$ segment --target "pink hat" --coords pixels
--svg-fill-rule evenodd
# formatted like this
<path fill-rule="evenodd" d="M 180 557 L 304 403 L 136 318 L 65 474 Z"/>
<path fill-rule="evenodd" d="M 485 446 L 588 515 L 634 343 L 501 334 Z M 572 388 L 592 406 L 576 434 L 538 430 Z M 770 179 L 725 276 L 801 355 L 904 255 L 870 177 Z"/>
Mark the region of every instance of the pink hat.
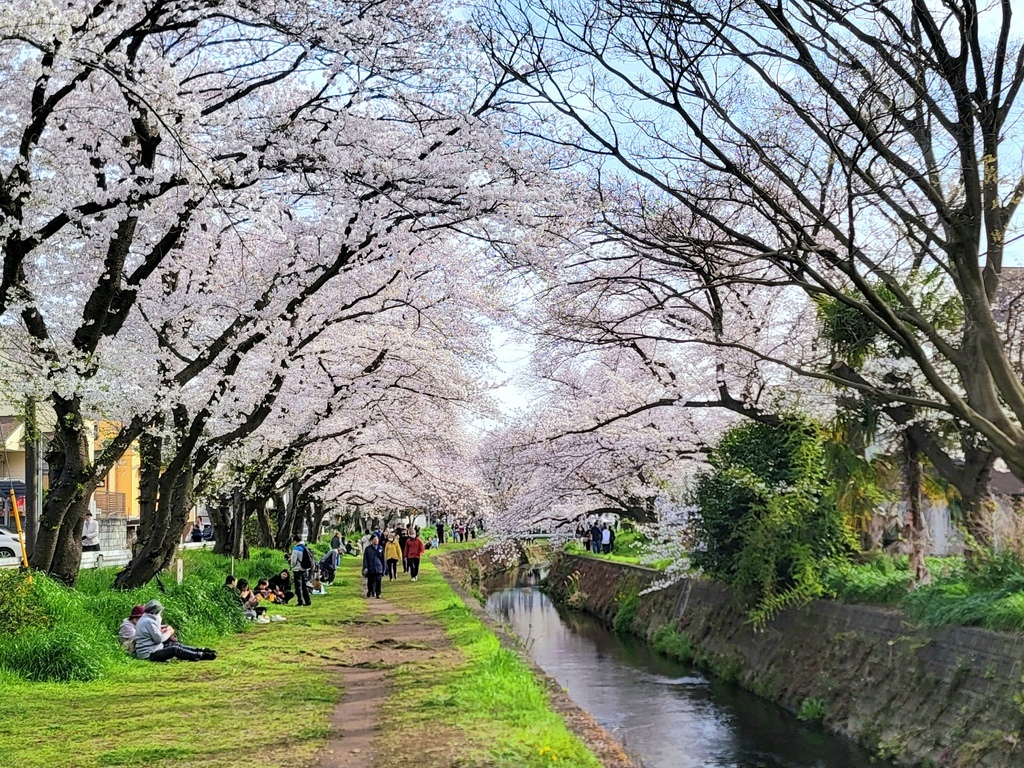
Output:
<path fill-rule="evenodd" d="M 132 619 L 136 619 L 140 618 L 144 615 L 145 611 L 143 605 L 137 605 L 132 608 L 129 618 Z"/>

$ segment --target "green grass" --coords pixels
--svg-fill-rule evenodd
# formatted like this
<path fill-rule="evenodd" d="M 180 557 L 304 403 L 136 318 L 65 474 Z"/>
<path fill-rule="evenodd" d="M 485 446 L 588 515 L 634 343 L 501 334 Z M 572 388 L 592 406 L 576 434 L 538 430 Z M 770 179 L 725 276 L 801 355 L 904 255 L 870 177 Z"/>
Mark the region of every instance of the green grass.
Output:
<path fill-rule="evenodd" d="M 912 590 L 907 558 L 879 555 L 862 564 L 846 563 L 831 567 L 825 574 L 826 587 L 843 602 L 886 604 L 902 607 L 911 619 L 930 626 L 948 625 L 977 626 L 1000 631 L 1024 631 L 1024 564 L 1012 553 L 982 555 L 970 564 L 960 557 L 930 558 L 926 561 L 933 581 Z"/>
<path fill-rule="evenodd" d="M 517 654 L 502 647 L 494 634 L 466 607 L 426 557 L 423 561 L 419 583 L 413 584 L 406 579 L 384 584 L 385 597 L 441 624 L 454 647 L 453 658 L 442 665 L 436 662 L 404 664 L 393 671 L 393 682 L 397 692 L 384 708 L 383 732 L 422 734 L 429 743 L 432 732 L 458 754 L 458 762 L 452 762 L 452 756 L 425 757 L 420 765 L 458 765 L 462 768 L 539 768 L 559 764 L 576 768 L 599 768 L 600 762 L 567 728 L 561 717 L 550 707 L 544 687 Z M 405 753 L 418 753 L 402 739 L 384 742 L 378 764 L 403 768 L 416 762 L 406 762 Z"/>
<path fill-rule="evenodd" d="M 664 625 L 653 632 L 650 645 L 658 652 L 670 658 L 686 663 L 693 661 L 694 653 L 690 636 L 684 632 L 679 631 L 670 625 Z"/>
<path fill-rule="evenodd" d="M 313 608 L 279 607 L 287 622 L 247 627 L 245 631 L 221 636 L 214 644 L 220 656 L 213 662 L 156 664 L 118 656 L 99 678 L 85 682 L 29 682 L 8 671 L 0 671 L 0 720 L 8 724 L 0 736 L 0 751 L 4 764 L 26 768 L 97 768 L 101 766 L 149 766 L 169 768 L 190 764 L 213 767 L 280 768 L 307 765 L 328 734 L 328 715 L 341 696 L 333 660 L 346 645 L 348 632 L 341 624 L 365 611 L 357 590 L 336 584 L 327 596 L 315 596 Z M 100 572 L 83 574 L 82 600 L 92 600 L 104 628 L 122 608 L 140 600 L 146 593 L 104 593 L 101 587 L 113 574 Z M 186 569 L 193 577 L 210 579 L 219 590 L 229 561 L 207 552 L 190 553 Z M 282 561 L 278 552 L 236 564 L 236 573 L 255 576 L 263 566 L 274 568 Z M 179 622 L 193 628 L 182 639 L 195 642 L 214 631 L 189 620 Z M 170 610 L 171 596 L 160 596 Z"/>

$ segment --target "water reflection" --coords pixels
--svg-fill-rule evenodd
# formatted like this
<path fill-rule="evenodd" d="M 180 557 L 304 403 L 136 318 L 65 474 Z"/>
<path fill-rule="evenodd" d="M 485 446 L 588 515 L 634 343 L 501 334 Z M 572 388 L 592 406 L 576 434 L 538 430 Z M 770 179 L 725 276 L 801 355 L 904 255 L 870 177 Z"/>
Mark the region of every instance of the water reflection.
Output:
<path fill-rule="evenodd" d="M 488 611 L 510 624 L 539 665 L 567 689 L 574 700 L 623 743 L 648 768 L 865 768 L 878 765 L 854 745 L 799 722 L 781 709 L 731 685 L 709 680 L 690 667 L 661 657 L 639 641 L 619 637 L 588 616 L 560 611 L 542 592 L 531 586 L 493 591 L 487 602 Z"/>

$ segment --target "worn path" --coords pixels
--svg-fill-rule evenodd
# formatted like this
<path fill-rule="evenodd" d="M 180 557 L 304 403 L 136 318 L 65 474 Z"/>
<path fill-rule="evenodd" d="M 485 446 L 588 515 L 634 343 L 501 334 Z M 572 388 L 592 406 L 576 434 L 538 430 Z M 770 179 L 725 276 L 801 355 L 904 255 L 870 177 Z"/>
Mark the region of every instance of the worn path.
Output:
<path fill-rule="evenodd" d="M 383 600 L 364 600 L 365 612 L 338 624 L 344 641 L 337 644 L 329 661 L 337 670 L 344 696 L 330 718 L 331 735 L 314 764 L 318 768 L 556 768 L 634 768 L 620 746 L 523 656 L 512 641 L 458 588 L 461 598 L 428 560 L 417 584 L 404 577 L 393 583 L 385 581 Z M 348 564 L 345 590 L 359 590 L 358 564 Z"/>
<path fill-rule="evenodd" d="M 445 653 L 453 653 L 451 645 L 441 627 L 420 614 L 412 612 L 385 599 L 367 601 L 367 614 L 342 626 L 351 633 L 348 638 L 353 641 L 340 656 L 337 663 L 341 671 L 340 683 L 344 690 L 343 698 L 329 719 L 333 734 L 321 752 L 319 768 L 366 768 L 373 764 L 374 750 L 373 743 L 379 732 L 381 709 L 391 693 L 388 671 L 399 664 L 437 660 Z"/>

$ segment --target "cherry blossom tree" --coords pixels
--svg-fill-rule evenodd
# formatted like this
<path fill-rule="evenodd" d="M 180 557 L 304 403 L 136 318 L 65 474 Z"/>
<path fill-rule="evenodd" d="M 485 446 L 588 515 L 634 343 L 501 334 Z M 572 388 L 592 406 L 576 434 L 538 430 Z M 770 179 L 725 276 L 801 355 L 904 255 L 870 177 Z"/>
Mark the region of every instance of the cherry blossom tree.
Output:
<path fill-rule="evenodd" d="M 626 0 L 574 3 L 552 2 L 486 4 L 479 17 L 495 63 L 509 77 L 508 99 L 536 118 L 526 129 L 575 154 L 601 206 L 594 229 L 627 243 L 626 255 L 605 254 L 628 278 L 617 283 L 660 311 L 666 295 L 660 270 L 686 273 L 673 283 L 756 290 L 762 307 L 790 301 L 795 291 L 848 309 L 899 354 L 878 360 L 880 369 L 912 366 L 920 388 L 858 370 L 840 356 L 779 357 L 735 333 L 721 339 L 713 322 L 687 333 L 692 342 L 741 352 L 871 398 L 916 435 L 916 445 L 969 501 L 968 518 L 979 514 L 992 457 L 1001 457 L 1016 475 L 1024 478 L 1024 380 L 997 314 L 1006 259 L 1017 233 L 1024 178 L 1012 134 L 1021 110 L 1024 54 L 1008 3 L 957 8 L 916 3 L 874 5 L 820 0 L 739 3 L 697 0 L 658 6 Z M 952 422 L 963 438 L 946 445 L 928 425 L 937 418 Z M 943 304 L 916 288 L 933 279 L 940 283 Z"/>
<path fill-rule="evenodd" d="M 129 444 L 144 435 L 143 454 L 153 459 L 156 437 L 176 431 L 178 479 L 160 478 L 167 488 L 188 488 L 194 452 L 210 451 L 205 429 L 219 418 L 223 443 L 241 438 L 274 402 L 286 356 L 264 352 L 276 340 L 304 338 L 332 320 L 331 302 L 344 301 L 349 280 L 355 296 L 373 294 L 388 278 L 359 285 L 365 266 L 393 275 L 406 267 L 387 266 L 448 231 L 471 237 L 476 223 L 522 198 L 510 190 L 535 172 L 508 166 L 499 128 L 482 117 L 491 94 L 476 64 L 458 49 L 465 37 L 443 4 L 432 2 L 252 3 L 217 0 L 199 5 L 171 0 L 55 4 L 42 0 L 20 0 L 0 10 L 0 50 L 5 76 L 3 124 L 0 128 L 0 254 L 0 310 L 7 319 L 7 346 L 25 374 L 21 389 L 51 403 L 58 421 L 49 452 L 50 484 L 32 565 L 73 584 L 77 574 L 81 524 L 92 491 Z M 88 417 L 118 418 L 125 425 L 90 459 Z M 262 386 L 255 398 L 232 398 L 232 388 Z M 184 493 L 168 519 L 179 518 L 189 499 Z M 149 477 L 143 496 L 154 498 Z"/>

